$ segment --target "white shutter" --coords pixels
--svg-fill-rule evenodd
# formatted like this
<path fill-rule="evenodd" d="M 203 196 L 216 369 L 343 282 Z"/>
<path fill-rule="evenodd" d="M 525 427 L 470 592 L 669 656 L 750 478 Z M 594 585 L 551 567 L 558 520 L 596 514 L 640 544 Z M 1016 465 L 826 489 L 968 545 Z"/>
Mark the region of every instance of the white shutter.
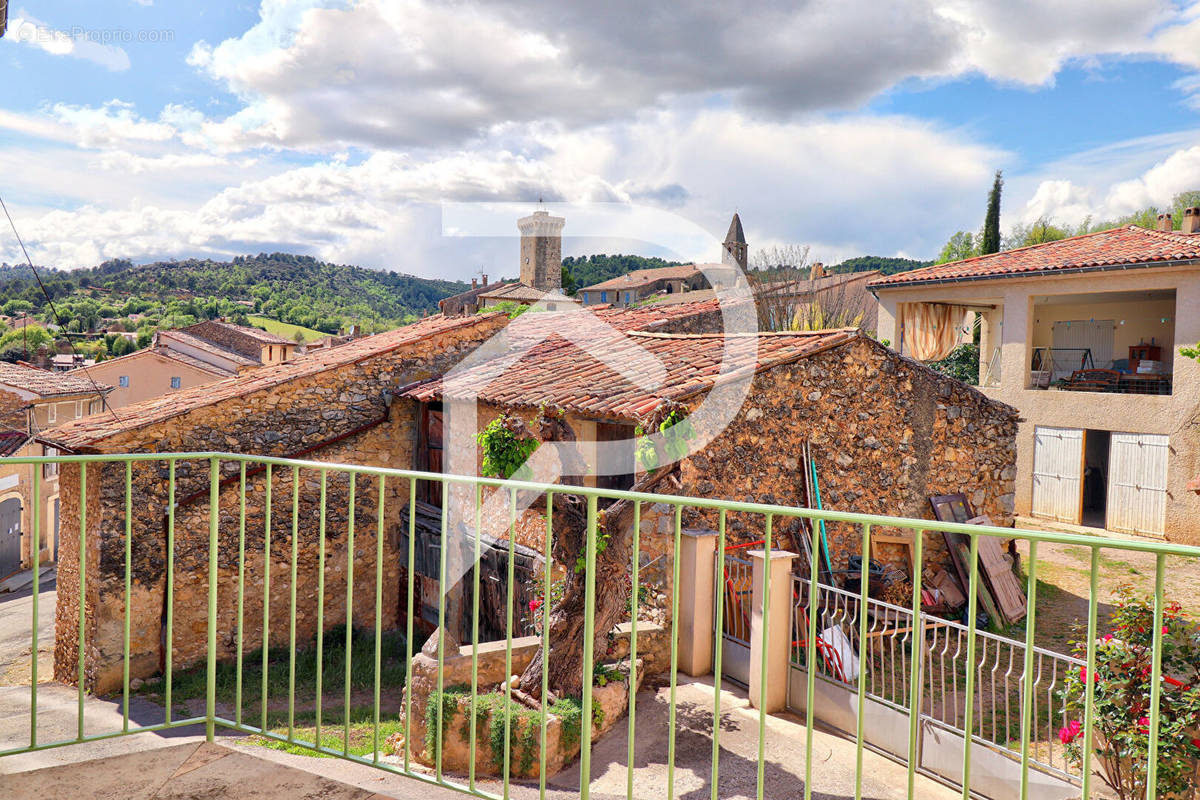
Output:
<path fill-rule="evenodd" d="M 1039 426 L 1035 428 L 1032 514 L 1037 516 L 1075 524 L 1080 523 L 1081 495 L 1081 479 L 1084 437 L 1082 430 Z"/>
<path fill-rule="evenodd" d="M 1070 376 L 1074 370 L 1084 368 L 1082 347 L 1091 351 L 1092 365 L 1096 368 L 1110 368 L 1113 361 L 1114 336 L 1115 324 L 1113 320 L 1073 320 L 1055 322 L 1052 329 L 1053 348 L 1071 348 L 1054 354 L 1054 369 L 1053 380 Z"/>
<path fill-rule="evenodd" d="M 1159 434 L 1114 433 L 1111 436 L 1106 528 L 1114 531 L 1158 535 L 1164 534 L 1167 478 L 1168 436 Z"/>

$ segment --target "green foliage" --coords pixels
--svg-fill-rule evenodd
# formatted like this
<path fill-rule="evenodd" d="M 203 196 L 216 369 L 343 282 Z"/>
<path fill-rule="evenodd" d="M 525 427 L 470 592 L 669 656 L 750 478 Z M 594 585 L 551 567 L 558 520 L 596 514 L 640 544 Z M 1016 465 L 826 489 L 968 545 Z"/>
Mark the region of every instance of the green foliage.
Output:
<path fill-rule="evenodd" d="M 43 282 L 65 326 L 83 332 L 96 331 L 105 326 L 104 320 L 151 312 L 166 328 L 248 311 L 234 300 L 255 300 L 256 312 L 271 319 L 327 333 L 337 333 L 344 324 L 357 323 L 367 332 L 390 329 L 437 310 L 437 301 L 466 289 L 466 284 L 323 262 L 311 257 L 282 253 L 261 253 L 255 256 L 238 256 L 229 262 L 195 259 L 134 265 L 127 260 L 110 260 L 96 267 L 67 271 L 42 267 Z M 27 267 L 0 266 L 0 295 L 13 310 L 27 308 L 44 319 L 49 315 L 48 303 Z"/>
<path fill-rule="evenodd" d="M 567 257 L 562 260 L 564 272 L 564 291 L 573 294 L 576 289 L 596 284 L 636 270 L 674 266 L 685 262 L 668 261 L 661 258 L 618 254 L 614 255 L 598 254 L 589 256 Z M 569 274 L 574 288 L 567 290 L 566 274 Z"/>
<path fill-rule="evenodd" d="M 542 725 L 545 711 L 534 710 L 508 698 L 502 691 L 478 694 L 464 716 L 457 731 L 464 741 L 469 740 L 473 723 L 477 741 L 487 741 L 493 763 L 499 770 L 504 767 L 505 733 L 506 720 L 508 725 L 508 743 L 510 759 L 520 773 L 527 775 L 540 754 Z M 460 700 L 470 698 L 470 686 L 460 685 L 447 688 L 444 692 L 432 691 L 429 696 L 425 713 L 425 748 L 434 760 L 452 727 L 455 715 L 459 713 Z M 561 753 L 568 754 L 579 745 L 582 729 L 582 706 L 578 698 L 562 697 L 545 709 L 560 720 L 561 730 L 559 745 Z M 602 725 L 605 714 L 598 701 L 593 700 L 592 726 Z M 441 716 L 442 740 L 436 736 L 439 712 Z"/>
<path fill-rule="evenodd" d="M 684 412 L 675 409 L 660 423 L 658 431 L 663 437 L 661 454 L 655 443 L 646 433 L 641 425 L 636 426 L 635 433 L 638 438 L 635 454 L 638 464 L 646 471 L 652 473 L 664 463 L 669 464 L 676 462 L 687 455 L 688 443 L 695 435 L 695 431 Z"/>
<path fill-rule="evenodd" d="M 978 255 L 979 251 L 975 236 L 967 231 L 957 231 L 950 238 L 939 253 L 934 263 L 939 264 L 960 260 Z"/>
<path fill-rule="evenodd" d="M 54 340 L 50 333 L 40 326 L 35 325 L 17 326 L 0 336 L 0 359 L 7 361 L 22 360 L 26 358 L 26 352 L 31 355 L 40 347 L 44 345 L 51 345 Z"/>
<path fill-rule="evenodd" d="M 519 303 L 512 301 L 503 301 L 493 305 L 479 308 L 476 313 L 481 314 L 500 312 L 505 313 L 510 319 L 515 319 L 533 308 L 531 305 Z"/>
<path fill-rule="evenodd" d="M 1079 234 L 1074 230 L 1066 226 L 1053 224 L 1047 217 L 1043 216 L 1029 224 L 1018 224 L 1014 226 L 1004 241 L 1004 250 L 1031 246 L 1064 239 Z M 1087 232 L 1086 228 L 1090 226 L 1090 219 L 1083 223 L 1081 232 Z"/>
<path fill-rule="evenodd" d="M 1121 800 L 1146 797 L 1153 647 L 1156 632 L 1161 636 L 1161 688 L 1158 725 L 1157 792 L 1160 797 L 1187 797 L 1195 787 L 1195 772 L 1200 750 L 1195 729 L 1200 716 L 1200 628 L 1175 601 L 1166 602 L 1161 631 L 1155 630 L 1153 600 L 1136 596 L 1129 586 L 1118 588 L 1116 608 L 1111 617 L 1112 630 L 1096 643 L 1096 670 L 1092 676 L 1082 667 L 1078 675 L 1068 675 L 1061 693 L 1066 716 L 1059 736 L 1071 761 L 1082 764 L 1087 680 L 1094 685 L 1094 745 L 1104 780 Z M 1074 644 L 1077 657 L 1085 658 L 1088 647 L 1085 635 Z"/>
<path fill-rule="evenodd" d="M 513 430 L 513 418 L 506 415 L 493 420 L 483 431 L 476 434 L 476 439 L 481 448 L 483 456 L 482 471 L 485 476 L 507 479 L 513 476 L 538 447 L 538 441 L 532 437 L 519 437 Z"/>
<path fill-rule="evenodd" d="M 928 364 L 932 369 L 970 385 L 978 385 L 979 375 L 979 346 L 973 343 L 959 344 L 946 359 Z"/>
<path fill-rule="evenodd" d="M 1001 170 L 996 170 L 993 186 L 989 194 L 983 227 L 979 237 L 978 249 L 980 254 L 992 254 L 1000 251 L 1001 247 L 1000 219 L 1001 201 L 1003 182 Z"/>

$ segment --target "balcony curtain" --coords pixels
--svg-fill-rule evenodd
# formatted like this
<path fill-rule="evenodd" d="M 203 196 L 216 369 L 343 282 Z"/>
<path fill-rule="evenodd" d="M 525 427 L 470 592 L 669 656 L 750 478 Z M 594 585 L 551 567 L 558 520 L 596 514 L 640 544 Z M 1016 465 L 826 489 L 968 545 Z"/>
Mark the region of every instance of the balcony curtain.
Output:
<path fill-rule="evenodd" d="M 907 303 L 902 305 L 903 346 L 906 354 L 923 362 L 938 361 L 947 358 L 956 346 L 969 309 L 965 306 L 936 303 Z"/>

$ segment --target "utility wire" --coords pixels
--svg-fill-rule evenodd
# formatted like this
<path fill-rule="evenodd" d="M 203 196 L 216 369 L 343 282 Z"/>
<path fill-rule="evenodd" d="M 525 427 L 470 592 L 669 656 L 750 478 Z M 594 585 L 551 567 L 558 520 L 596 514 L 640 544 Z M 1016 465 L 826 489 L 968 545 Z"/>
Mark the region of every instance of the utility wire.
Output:
<path fill-rule="evenodd" d="M 28 265 L 59 327 L 63 331 L 65 340 L 70 348 L 73 362 L 78 355 L 73 343 L 67 333 L 66 328 L 36 268 L 33 264 L 13 219 L 0 195 L 0 206 L 3 210 Z M 100 399 L 102 404 L 102 408 L 106 408 L 117 423 L 122 422 L 108 402 L 106 396 L 95 379 L 85 367 L 83 371 L 88 378 Z"/>

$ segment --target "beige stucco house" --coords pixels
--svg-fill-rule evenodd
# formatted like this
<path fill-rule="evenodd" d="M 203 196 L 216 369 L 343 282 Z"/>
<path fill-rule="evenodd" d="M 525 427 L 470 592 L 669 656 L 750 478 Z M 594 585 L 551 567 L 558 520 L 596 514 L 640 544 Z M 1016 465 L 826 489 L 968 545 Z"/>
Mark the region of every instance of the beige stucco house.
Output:
<path fill-rule="evenodd" d="M 55 449 L 38 441 L 37 436 L 49 427 L 100 413 L 105 409 L 104 397 L 112 388 L 102 383 L 94 383 L 83 375 L 54 372 L 21 365 L 0 362 L 0 579 L 29 564 L 32 556 L 33 511 L 35 507 L 34 485 L 37 481 L 36 507 L 39 517 L 40 558 L 43 562 L 53 560 L 57 551 L 59 522 L 58 465 L 13 464 L 11 458 L 58 454 Z"/>
<path fill-rule="evenodd" d="M 1200 211 L 1188 208 L 1182 231 L 1171 231 L 1169 217 L 1155 231 L 1130 226 L 874 279 L 871 285 L 880 302 L 878 336 L 901 352 L 928 360 L 938 356 L 939 341 L 949 348 L 976 319 L 980 327 L 980 389 L 1020 410 L 1015 513 L 1057 522 L 1193 542 L 1200 541 L 1200 499 L 1186 483 L 1200 472 L 1200 363 L 1179 353 L 1179 347 L 1200 341 Z"/>
<path fill-rule="evenodd" d="M 297 343 L 261 330 L 219 321 L 207 321 L 179 329 L 162 331 L 156 334 L 153 344 L 146 349 L 76 370 L 115 388 L 107 400 L 111 408 L 120 408 L 174 391 L 205 385 L 261 366 L 285 363 L 296 358 Z"/>

